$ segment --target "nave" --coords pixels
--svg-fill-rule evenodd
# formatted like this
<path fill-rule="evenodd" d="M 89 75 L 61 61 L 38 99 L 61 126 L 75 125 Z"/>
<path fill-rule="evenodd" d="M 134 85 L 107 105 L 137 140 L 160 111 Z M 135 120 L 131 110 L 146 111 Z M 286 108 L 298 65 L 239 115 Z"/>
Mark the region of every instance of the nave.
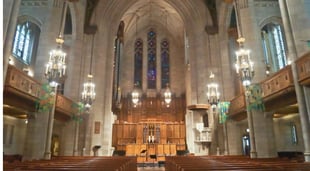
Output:
<path fill-rule="evenodd" d="M 141 171 L 145 170 L 160 171 L 164 170 L 169 171 L 202 171 L 209 170 L 213 171 L 217 170 L 244 171 L 248 170 L 253 171 L 264 171 L 268 170 L 277 171 L 309 171 L 310 163 L 304 162 L 302 158 L 296 158 L 292 159 L 284 158 L 268 158 L 254 159 L 244 156 L 166 156 L 166 161 L 163 167 L 154 161 L 153 163 L 137 163 L 137 158 L 135 157 L 122 156 L 104 157 L 99 157 L 81 156 L 77 157 L 65 156 L 58 156 L 60 157 L 55 157 L 50 160 L 38 160 L 19 162 L 21 161 L 8 162 L 4 162 L 4 171 L 23 170 L 60 170 L 83 171 Z"/>

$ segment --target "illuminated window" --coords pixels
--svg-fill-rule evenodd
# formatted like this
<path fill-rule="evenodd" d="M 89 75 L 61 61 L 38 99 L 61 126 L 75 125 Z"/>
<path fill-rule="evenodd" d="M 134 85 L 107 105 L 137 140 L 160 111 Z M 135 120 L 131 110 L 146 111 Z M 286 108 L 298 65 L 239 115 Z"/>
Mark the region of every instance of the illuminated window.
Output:
<path fill-rule="evenodd" d="M 16 28 L 15 36 L 14 39 L 12 52 L 15 57 L 19 59 L 23 62 L 29 65 L 33 56 L 36 52 L 38 39 L 40 31 L 39 30 L 38 26 L 28 21 L 26 21 L 26 22 L 18 24 Z"/>
<path fill-rule="evenodd" d="M 285 42 L 284 40 L 284 36 L 282 32 L 281 26 L 278 24 L 269 23 L 263 27 L 261 31 L 263 48 L 264 50 L 265 61 L 270 67 L 271 65 L 271 70 L 275 72 L 283 68 L 287 65 L 286 50 Z"/>
<path fill-rule="evenodd" d="M 169 58 L 169 44 L 167 40 L 166 39 L 161 42 L 161 87 L 164 88 L 168 85 L 170 81 L 169 72 L 170 65 Z"/>
<path fill-rule="evenodd" d="M 152 30 L 148 32 L 148 36 L 147 39 L 148 43 L 147 54 L 147 61 L 148 65 L 147 72 L 147 87 L 150 89 L 155 89 L 156 87 L 156 33 Z"/>
<path fill-rule="evenodd" d="M 143 43 L 141 39 L 137 39 L 135 43 L 135 47 L 134 66 L 134 82 L 137 88 L 142 88 L 142 77 L 143 55 Z"/>

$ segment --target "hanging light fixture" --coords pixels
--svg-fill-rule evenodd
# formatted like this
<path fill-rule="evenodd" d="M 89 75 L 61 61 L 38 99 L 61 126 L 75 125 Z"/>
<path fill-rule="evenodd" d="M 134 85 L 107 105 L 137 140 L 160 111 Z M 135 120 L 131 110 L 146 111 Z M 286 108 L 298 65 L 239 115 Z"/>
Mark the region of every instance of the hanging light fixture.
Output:
<path fill-rule="evenodd" d="M 218 84 L 214 82 L 214 75 L 211 71 L 210 77 L 209 77 L 211 80 L 211 84 L 210 82 L 207 86 L 207 94 L 208 102 L 211 106 L 212 108 L 216 108 L 219 101 L 220 94 L 218 90 Z"/>
<path fill-rule="evenodd" d="M 92 39 L 92 45 L 90 61 L 90 68 L 89 73 L 87 79 L 87 83 L 86 81 L 83 85 L 82 100 L 82 101 L 85 106 L 86 110 L 88 110 L 90 109 L 92 104 L 95 99 L 96 94 L 95 91 L 95 84 L 93 82 L 93 76 L 91 72 L 92 68 L 92 61 L 93 53 L 94 39 L 94 35 L 96 34 L 93 34 Z"/>
<path fill-rule="evenodd" d="M 67 7 L 65 2 L 63 13 L 62 15 L 63 15 L 60 28 L 60 32 L 58 38 L 56 38 L 57 48 L 51 51 L 50 50 L 49 60 L 47 64 L 46 65 L 45 76 L 52 87 L 56 87 L 59 83 L 63 81 L 62 79 L 65 77 L 66 65 L 66 54 L 62 49 L 62 45 L 64 42 L 63 36 L 62 33 L 64 23 L 64 15 Z"/>
<path fill-rule="evenodd" d="M 250 55 L 250 50 L 244 49 L 243 45 L 245 40 L 243 37 L 240 37 L 237 41 L 239 44 L 240 48 L 237 52 L 236 50 L 236 63 L 235 65 L 237 74 L 239 74 L 241 78 L 243 86 L 249 86 L 251 83 L 252 79 L 254 76 L 254 67 L 253 69 L 254 64 L 251 60 Z"/>
<path fill-rule="evenodd" d="M 172 94 L 169 87 L 169 84 L 167 84 L 166 88 L 163 95 L 164 95 L 164 100 L 167 107 L 169 107 L 172 100 L 171 98 L 171 94 Z"/>
<path fill-rule="evenodd" d="M 135 84 L 134 87 L 134 89 L 131 94 L 132 98 L 132 102 L 133 102 L 135 108 L 139 103 L 140 99 L 140 95 L 139 91 L 137 87 L 139 85 Z"/>
<path fill-rule="evenodd" d="M 242 35 L 242 28 L 239 22 L 239 7 L 236 5 L 238 5 L 236 1 L 234 1 L 234 2 L 236 9 L 236 16 L 237 28 L 239 39 L 238 37 L 237 41 L 239 44 L 239 50 L 236 51 L 236 63 L 235 65 L 237 74 L 240 75 L 243 86 L 247 86 L 246 87 L 250 85 L 252 80 L 254 76 L 254 67 L 253 69 L 254 64 L 251 60 L 250 55 L 250 50 L 244 48 L 244 45 L 245 39 Z"/>

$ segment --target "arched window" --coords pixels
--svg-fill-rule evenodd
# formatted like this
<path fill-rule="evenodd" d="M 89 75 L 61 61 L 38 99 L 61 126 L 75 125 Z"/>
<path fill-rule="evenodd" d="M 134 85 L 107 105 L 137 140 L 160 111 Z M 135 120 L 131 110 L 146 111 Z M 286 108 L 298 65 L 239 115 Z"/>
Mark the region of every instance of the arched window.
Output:
<path fill-rule="evenodd" d="M 66 18 L 65 19 L 64 34 L 70 34 L 68 35 L 72 34 L 72 18 L 69 6 L 67 6 Z"/>
<path fill-rule="evenodd" d="M 156 33 L 152 30 L 148 32 L 147 39 L 148 43 L 147 56 L 147 61 L 148 65 L 147 72 L 147 83 L 149 89 L 155 89 L 156 87 Z"/>
<path fill-rule="evenodd" d="M 135 83 L 137 88 L 142 88 L 142 77 L 143 55 L 143 43 L 141 39 L 137 39 L 135 42 L 135 46 L 134 65 L 134 85 Z"/>
<path fill-rule="evenodd" d="M 170 67 L 169 56 L 169 43 L 166 39 L 161 42 L 161 87 L 164 88 L 168 85 L 170 81 L 169 72 Z"/>
<path fill-rule="evenodd" d="M 35 54 L 37 49 L 38 40 L 40 32 L 40 31 L 39 27 L 32 23 L 28 21 L 27 21 L 17 25 L 13 44 L 13 48 L 12 52 L 15 57 L 19 59 L 23 62 L 27 64 L 30 64 L 32 58 Z"/>
<path fill-rule="evenodd" d="M 269 64 L 271 70 L 275 72 L 279 70 L 287 65 L 286 50 L 286 48 L 283 33 L 280 25 L 278 24 L 269 23 L 263 27 L 261 31 L 263 48 L 264 50 L 265 61 L 268 66 Z"/>

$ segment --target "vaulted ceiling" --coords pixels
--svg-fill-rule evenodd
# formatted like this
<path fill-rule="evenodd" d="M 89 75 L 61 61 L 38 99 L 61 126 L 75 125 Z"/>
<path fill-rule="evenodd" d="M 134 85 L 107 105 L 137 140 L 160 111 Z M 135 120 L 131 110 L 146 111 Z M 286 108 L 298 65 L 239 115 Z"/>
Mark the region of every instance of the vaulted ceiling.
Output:
<path fill-rule="evenodd" d="M 144 0 L 142 1 L 137 1 L 134 5 L 130 7 L 124 15 L 122 19 L 126 24 L 126 30 L 132 29 L 136 27 L 144 27 L 143 25 L 147 23 L 155 23 L 160 24 L 167 27 L 169 31 L 175 31 L 179 29 L 183 29 L 183 23 L 181 18 L 179 14 L 167 1 L 163 0 Z M 214 0 L 201 0 L 209 12 L 210 13 L 213 25 L 205 25 L 205 29 L 209 34 L 213 34 L 218 32 L 218 12 L 217 5 L 221 2 L 231 3 L 233 0 L 224 0 L 220 1 Z M 91 34 L 97 27 L 90 25 L 90 20 L 94 11 L 96 7 L 100 1 L 98 0 L 87 0 L 85 20 L 85 33 Z"/>

